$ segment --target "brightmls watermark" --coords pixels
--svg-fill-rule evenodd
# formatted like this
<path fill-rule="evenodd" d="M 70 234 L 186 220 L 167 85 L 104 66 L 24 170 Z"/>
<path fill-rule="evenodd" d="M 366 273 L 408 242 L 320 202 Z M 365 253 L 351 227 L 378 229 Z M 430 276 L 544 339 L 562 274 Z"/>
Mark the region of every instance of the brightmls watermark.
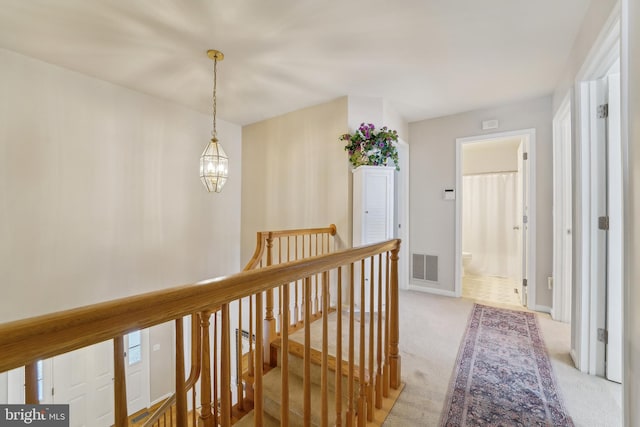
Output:
<path fill-rule="evenodd" d="M 0 405 L 0 427 L 22 427 L 26 426 L 39 427 L 69 427 L 69 404 L 35 405 L 22 405 L 14 404 L 12 405 Z"/>

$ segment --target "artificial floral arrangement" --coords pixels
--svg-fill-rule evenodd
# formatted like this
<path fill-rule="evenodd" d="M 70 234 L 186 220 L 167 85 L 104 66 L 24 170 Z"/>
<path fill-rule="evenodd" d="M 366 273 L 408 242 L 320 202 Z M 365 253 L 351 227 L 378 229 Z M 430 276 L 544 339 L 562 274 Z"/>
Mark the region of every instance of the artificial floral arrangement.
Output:
<path fill-rule="evenodd" d="M 399 171 L 399 165 L 397 148 L 393 144 L 398 142 L 398 135 L 396 130 L 390 130 L 385 126 L 377 130 L 373 124 L 368 124 L 362 123 L 358 129 L 352 134 L 347 134 L 341 135 L 339 139 L 348 143 L 344 148 L 349 154 L 349 160 L 354 167 L 366 165 L 373 166 L 390 166 L 389 160 L 393 161 L 395 168 Z"/>

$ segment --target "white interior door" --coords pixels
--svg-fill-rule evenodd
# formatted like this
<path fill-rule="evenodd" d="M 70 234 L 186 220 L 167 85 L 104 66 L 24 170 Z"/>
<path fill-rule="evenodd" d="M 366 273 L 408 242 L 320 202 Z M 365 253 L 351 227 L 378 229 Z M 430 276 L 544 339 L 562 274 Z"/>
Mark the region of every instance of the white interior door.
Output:
<path fill-rule="evenodd" d="M 0 374 L 0 404 L 7 404 L 8 402 L 8 374 L 7 372 L 3 372 L 1 373 Z"/>
<path fill-rule="evenodd" d="M 571 318 L 572 256 L 573 249 L 572 236 L 572 168 L 571 139 L 571 103 L 568 97 L 554 118 L 553 141 L 554 146 L 553 167 L 553 199 L 554 219 L 553 292 L 553 300 L 552 315 L 554 320 L 565 322 L 570 322 Z"/>
<path fill-rule="evenodd" d="M 590 258 L 590 278 L 592 284 L 590 298 L 590 349 L 589 372 L 594 375 L 605 376 L 606 357 L 605 353 L 606 347 L 603 335 L 606 330 L 606 293 L 607 271 L 607 230 L 603 228 L 600 220 L 607 216 L 607 122 L 606 117 L 600 114 L 601 109 L 606 103 L 607 95 L 606 78 L 589 82 L 589 109 L 591 117 L 590 124 L 591 141 L 590 152 L 590 231 L 591 235 Z"/>
<path fill-rule="evenodd" d="M 150 402 L 149 371 L 149 338 L 148 329 L 135 331 L 126 335 L 124 340 L 127 393 L 127 408 L 130 415 L 143 409 L 148 407 Z"/>
<path fill-rule="evenodd" d="M 112 425 L 114 420 L 113 407 L 113 348 L 112 341 L 105 342 L 54 357 L 52 362 L 53 394 L 53 403 L 70 404 L 70 427 L 97 426 L 102 427 Z"/>
<path fill-rule="evenodd" d="M 607 214 L 609 218 L 609 226 L 607 242 L 607 315 L 606 376 L 609 380 L 622 383 L 622 299 L 623 245 L 623 204 L 622 181 L 622 155 L 620 113 L 620 73 L 608 75 L 608 112 L 607 135 L 608 145 Z"/>
<path fill-rule="evenodd" d="M 520 201 L 521 221 L 520 225 L 521 239 L 520 243 L 522 264 L 522 277 L 520 290 L 521 304 L 526 307 L 528 303 L 528 279 L 529 275 L 528 256 L 529 224 L 529 212 L 528 193 L 529 189 L 528 176 L 528 139 L 524 137 L 518 149 L 518 178 L 519 176 L 518 190 Z"/>

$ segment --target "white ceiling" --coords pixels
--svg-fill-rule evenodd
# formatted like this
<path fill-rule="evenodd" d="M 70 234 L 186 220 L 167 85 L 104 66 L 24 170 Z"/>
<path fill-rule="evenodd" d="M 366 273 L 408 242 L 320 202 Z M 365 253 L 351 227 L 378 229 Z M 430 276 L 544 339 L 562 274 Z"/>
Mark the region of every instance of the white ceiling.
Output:
<path fill-rule="evenodd" d="M 590 0 L 232 0 L 0 0 L 0 46 L 8 49 L 205 112 L 211 112 L 212 62 L 206 56 L 206 49 L 220 49 L 226 57 L 218 66 L 218 117 L 243 125 L 346 95 L 384 97 L 408 122 L 490 106 L 551 93 L 560 77 Z"/>

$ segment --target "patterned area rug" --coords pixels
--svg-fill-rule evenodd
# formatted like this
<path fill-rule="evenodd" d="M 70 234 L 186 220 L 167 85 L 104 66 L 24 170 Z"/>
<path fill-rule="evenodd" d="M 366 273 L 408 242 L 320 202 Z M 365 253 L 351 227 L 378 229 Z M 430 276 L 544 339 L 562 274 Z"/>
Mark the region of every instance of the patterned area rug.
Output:
<path fill-rule="evenodd" d="M 459 354 L 440 423 L 441 427 L 477 426 L 574 426 L 563 405 L 554 378 L 550 362 L 534 313 L 507 310 L 475 304 Z"/>

